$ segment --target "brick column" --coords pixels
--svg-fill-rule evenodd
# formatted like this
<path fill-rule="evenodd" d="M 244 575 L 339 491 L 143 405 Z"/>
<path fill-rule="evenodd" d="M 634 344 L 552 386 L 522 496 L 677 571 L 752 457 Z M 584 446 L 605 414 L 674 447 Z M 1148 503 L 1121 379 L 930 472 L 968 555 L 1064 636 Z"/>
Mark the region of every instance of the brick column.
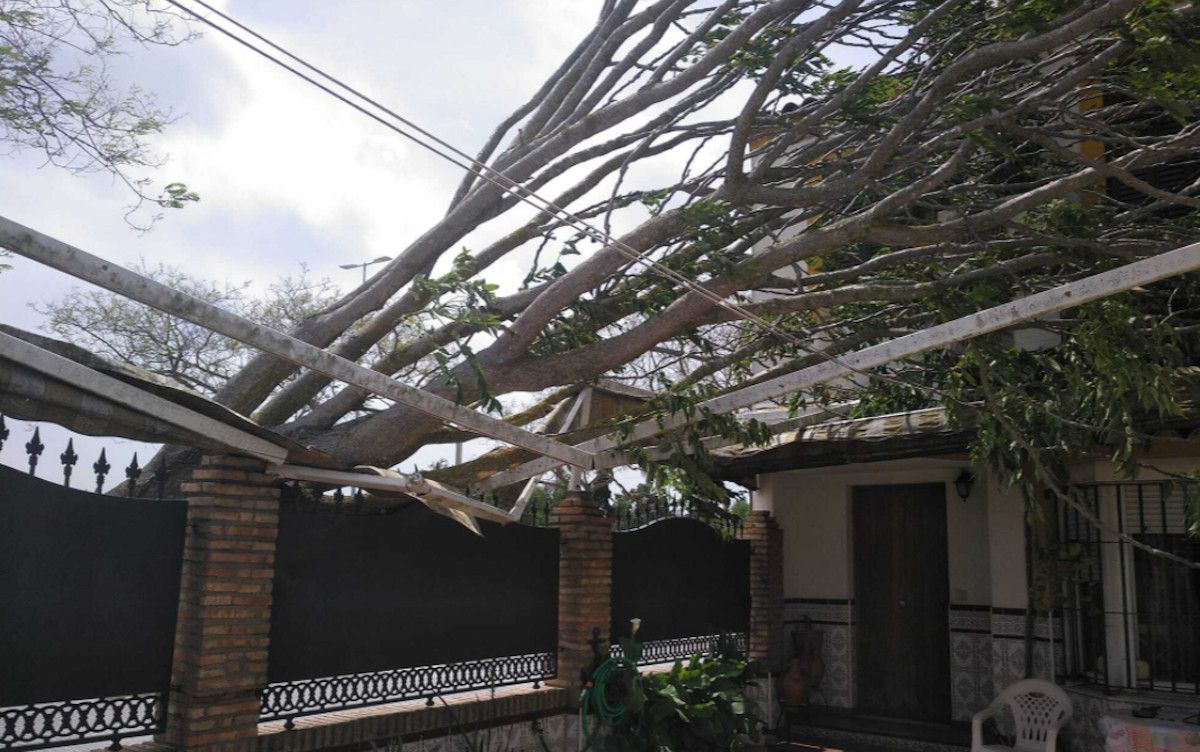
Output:
<path fill-rule="evenodd" d="M 783 605 L 783 548 L 782 531 L 774 517 L 768 511 L 751 511 L 745 521 L 739 536 L 751 544 L 750 565 L 750 592 L 749 659 L 757 664 L 761 670 L 782 671 L 786 654 Z"/>
<path fill-rule="evenodd" d="M 206 455 L 182 489 L 188 498 L 187 526 L 167 727 L 158 740 L 182 750 L 205 752 L 254 752 L 260 704 L 257 692 L 266 684 L 270 611 L 279 505 L 274 479 L 264 474 L 265 464 L 258 460 L 226 455 Z"/>
<path fill-rule="evenodd" d="M 557 676 L 550 684 L 566 688 L 574 702 L 581 687 L 581 672 L 591 667 L 593 631 L 598 629 L 602 647 L 610 645 L 612 573 L 612 538 L 611 523 L 595 502 L 578 495 L 571 495 L 560 502 L 551 514 L 551 524 L 559 529 L 560 537 Z"/>

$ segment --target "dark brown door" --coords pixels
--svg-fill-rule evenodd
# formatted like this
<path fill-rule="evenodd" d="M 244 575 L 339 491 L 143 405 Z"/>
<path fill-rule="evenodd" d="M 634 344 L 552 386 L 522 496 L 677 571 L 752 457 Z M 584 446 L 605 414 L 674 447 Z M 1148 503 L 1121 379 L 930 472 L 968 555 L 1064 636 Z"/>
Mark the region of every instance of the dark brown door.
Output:
<path fill-rule="evenodd" d="M 933 722 L 949 722 L 950 713 L 947 534 L 944 484 L 938 483 L 854 487 L 853 492 L 853 527 L 854 533 L 857 709 L 866 714 Z"/>

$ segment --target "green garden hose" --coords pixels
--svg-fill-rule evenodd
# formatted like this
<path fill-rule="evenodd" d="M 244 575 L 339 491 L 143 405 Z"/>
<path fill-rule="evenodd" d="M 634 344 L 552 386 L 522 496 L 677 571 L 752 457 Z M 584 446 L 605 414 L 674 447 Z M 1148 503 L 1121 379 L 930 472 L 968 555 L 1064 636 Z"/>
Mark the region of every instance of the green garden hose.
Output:
<path fill-rule="evenodd" d="M 580 722 L 582 734 L 588 747 L 592 741 L 592 731 L 588 723 L 588 714 L 595 715 L 597 725 L 601 722 L 613 725 L 621 721 L 626 711 L 623 700 L 610 704 L 607 694 L 607 682 L 627 669 L 632 670 L 635 682 L 640 682 L 640 676 L 634 663 L 623 657 L 608 657 L 593 673 L 589 682 L 580 693 Z"/>

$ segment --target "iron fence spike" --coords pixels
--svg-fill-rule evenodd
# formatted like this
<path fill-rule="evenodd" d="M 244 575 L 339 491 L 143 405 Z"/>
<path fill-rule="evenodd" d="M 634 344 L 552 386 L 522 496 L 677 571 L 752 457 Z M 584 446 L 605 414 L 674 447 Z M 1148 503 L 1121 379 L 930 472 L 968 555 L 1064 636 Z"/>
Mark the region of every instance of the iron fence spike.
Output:
<path fill-rule="evenodd" d="M 64 452 L 60 454 L 60 460 L 63 466 L 64 482 L 64 487 L 70 487 L 70 480 L 74 466 L 78 460 L 78 456 L 73 448 L 73 437 L 68 439 L 68 443 Z"/>
<path fill-rule="evenodd" d="M 103 483 L 106 476 L 111 469 L 111 465 L 107 462 L 106 455 L 106 450 L 102 447 L 98 461 L 92 466 L 97 478 L 95 491 L 97 494 L 102 493 Z"/>
<path fill-rule="evenodd" d="M 29 474 L 34 476 L 38 460 L 45 448 L 44 444 L 40 441 L 40 427 L 35 427 L 34 434 L 30 441 L 25 444 L 26 451 L 29 456 Z"/>
<path fill-rule="evenodd" d="M 127 495 L 131 498 L 136 495 L 136 484 L 142 472 L 138 462 L 138 454 L 135 452 L 130 464 L 125 470 L 125 474 L 128 481 Z"/>

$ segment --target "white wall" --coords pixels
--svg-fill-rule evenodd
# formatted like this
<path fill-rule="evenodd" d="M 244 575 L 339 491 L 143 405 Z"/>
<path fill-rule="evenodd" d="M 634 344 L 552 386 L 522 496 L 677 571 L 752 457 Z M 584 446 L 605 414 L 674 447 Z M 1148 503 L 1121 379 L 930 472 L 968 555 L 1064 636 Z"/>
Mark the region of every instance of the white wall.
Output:
<path fill-rule="evenodd" d="M 1025 524 L 1023 503 L 1019 491 L 989 480 L 980 482 L 980 493 L 986 499 L 987 526 L 990 556 L 987 563 L 991 587 L 990 596 L 984 603 L 989 603 L 995 608 L 1026 608 L 1028 600 L 1026 568 Z"/>
<path fill-rule="evenodd" d="M 850 490 L 857 485 L 944 482 L 946 489 L 946 499 L 950 597 L 952 602 L 980 604 L 990 603 L 992 573 L 989 566 L 988 512 L 981 481 L 965 503 L 957 495 L 952 483 L 966 462 L 925 458 L 793 471 L 759 476 L 760 490 L 756 495 L 759 505 L 772 508 L 784 532 L 784 582 L 786 598 L 853 598 L 852 532 L 850 521 Z"/>

